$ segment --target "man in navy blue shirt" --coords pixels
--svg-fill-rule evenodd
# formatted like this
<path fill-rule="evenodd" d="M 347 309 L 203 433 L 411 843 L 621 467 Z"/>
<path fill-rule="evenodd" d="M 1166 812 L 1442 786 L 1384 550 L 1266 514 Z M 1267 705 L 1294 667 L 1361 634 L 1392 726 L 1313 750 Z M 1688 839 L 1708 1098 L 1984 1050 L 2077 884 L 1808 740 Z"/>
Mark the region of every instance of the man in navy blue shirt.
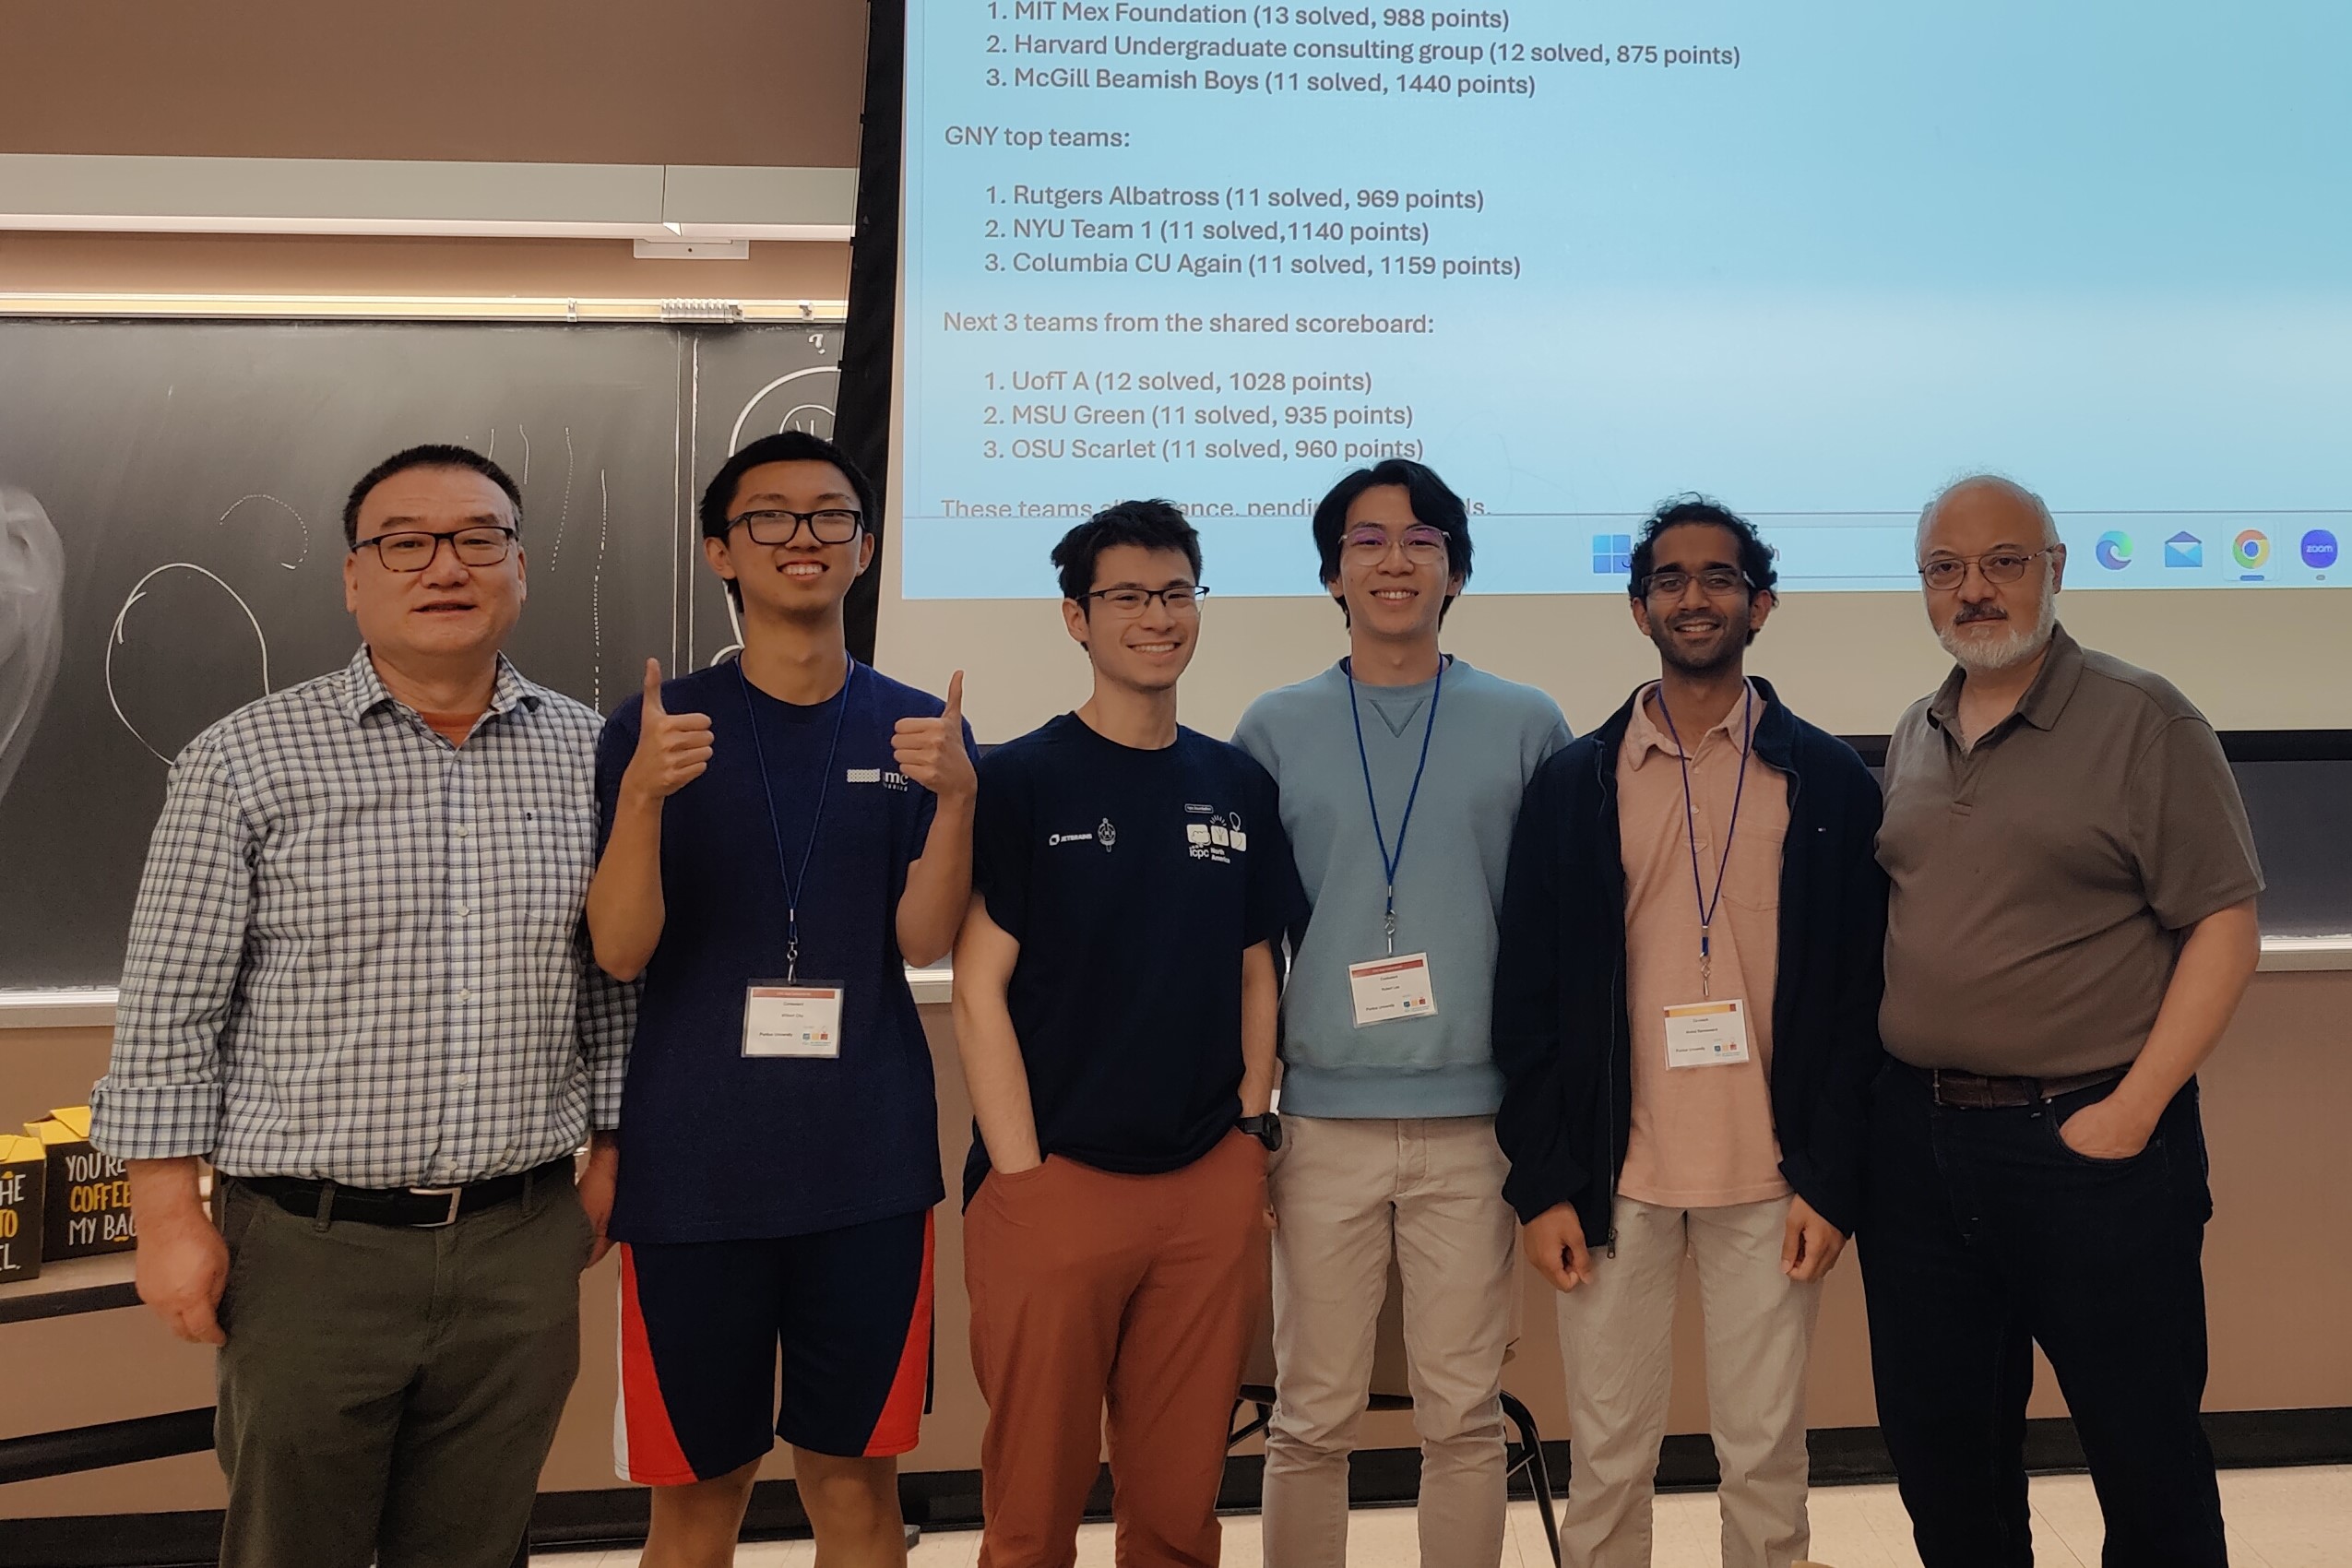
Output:
<path fill-rule="evenodd" d="M 904 1562 L 895 1456 L 915 1446 L 930 1364 L 933 1208 L 942 1192 L 932 1063 L 904 970 L 944 956 L 968 900 L 976 776 L 956 676 L 945 704 L 864 668 L 847 653 L 841 604 L 873 556 L 872 486 L 832 443 L 791 432 L 754 442 L 725 463 L 701 499 L 705 555 L 742 611 L 742 657 L 664 683 L 649 660 L 644 695 L 615 711 L 600 743 L 597 774 L 606 846 L 588 902 L 597 960 L 616 978 L 645 977 L 615 1148 L 592 1155 L 588 1182 L 613 1183 L 610 1234 L 624 1251 L 617 1468 L 655 1489 L 647 1564 L 726 1564 L 771 1432 L 793 1445 L 795 1482 L 827 1562 L 861 1565 Z"/>
<path fill-rule="evenodd" d="M 1095 1473 L 1106 1405 L 1122 1562 L 1211 1565 L 1218 1560 L 1218 1493 L 1232 1404 L 1265 1293 L 1265 1160 L 1279 1134 L 1270 1113 L 1277 1000 L 1273 943 L 1302 905 L 1270 776 L 1241 749 L 1178 726 L 1176 687 L 1201 631 L 1198 536 L 1173 505 L 1153 500 L 1115 505 L 1071 532 L 1056 548 L 1066 627 L 1093 664 L 1093 695 L 1078 709 L 992 752 L 981 770 L 972 908 L 956 948 L 955 1006 L 958 1044 L 980 1132 L 966 1177 L 965 1253 L 975 1372 L 991 1410 L 981 1451 L 984 1526 L 980 1568 L 1066 1566 Z"/>

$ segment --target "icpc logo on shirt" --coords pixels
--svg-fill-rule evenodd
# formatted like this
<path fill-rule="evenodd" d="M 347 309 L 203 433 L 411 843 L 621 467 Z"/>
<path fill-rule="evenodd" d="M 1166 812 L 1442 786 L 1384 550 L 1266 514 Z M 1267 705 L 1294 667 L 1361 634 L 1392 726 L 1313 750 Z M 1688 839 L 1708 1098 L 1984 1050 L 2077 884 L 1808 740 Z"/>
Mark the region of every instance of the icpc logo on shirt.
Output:
<path fill-rule="evenodd" d="M 2101 535 L 2095 545 L 2094 553 L 2100 565 L 2110 570 L 2121 570 L 2129 564 L 2132 556 L 2132 541 L 2129 534 L 2119 530 L 2109 530 Z"/>
<path fill-rule="evenodd" d="M 1207 821 L 1189 821 L 1184 825 L 1189 855 L 1193 860 L 1229 864 L 1229 853 L 1246 852 L 1248 839 L 1239 811 L 1229 814 L 1212 814 Z M 1204 808 L 1188 807 L 1188 811 L 1207 810 Z"/>
<path fill-rule="evenodd" d="M 2233 545 L 2233 558 L 2240 568 L 2248 571 L 2258 569 L 2267 562 L 2271 548 L 2266 536 L 2258 530 L 2250 529 L 2238 533 Z"/>

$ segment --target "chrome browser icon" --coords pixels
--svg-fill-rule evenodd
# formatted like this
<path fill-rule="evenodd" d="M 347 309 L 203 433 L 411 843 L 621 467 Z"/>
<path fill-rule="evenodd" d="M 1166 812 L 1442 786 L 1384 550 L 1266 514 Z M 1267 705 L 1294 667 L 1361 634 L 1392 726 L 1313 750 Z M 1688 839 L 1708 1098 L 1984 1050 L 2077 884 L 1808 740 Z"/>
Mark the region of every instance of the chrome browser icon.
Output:
<path fill-rule="evenodd" d="M 2110 570 L 2121 570 L 2130 564 L 2132 554 L 2132 540 L 2127 533 L 2118 530 L 2109 530 L 2102 534 L 2096 542 L 2094 552 L 2099 565 Z"/>
<path fill-rule="evenodd" d="M 2250 529 L 2237 534 L 2233 546 L 2233 558 L 2242 570 L 2255 570 L 2263 565 L 2269 557 L 2270 546 L 2266 536 L 2259 530 Z"/>

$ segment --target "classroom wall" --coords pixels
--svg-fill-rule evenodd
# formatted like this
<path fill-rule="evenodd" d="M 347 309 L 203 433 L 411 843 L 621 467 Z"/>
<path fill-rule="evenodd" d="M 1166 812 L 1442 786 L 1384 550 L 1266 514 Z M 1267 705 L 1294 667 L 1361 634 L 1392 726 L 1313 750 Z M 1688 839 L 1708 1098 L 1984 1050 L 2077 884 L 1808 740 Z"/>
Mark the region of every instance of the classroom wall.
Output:
<path fill-rule="evenodd" d="M 2336 1108 L 2352 1101 L 2352 1053 L 2343 1020 L 2352 1016 L 2352 972 L 2263 973 L 2203 1080 L 2216 1208 L 2205 1255 L 2212 1336 L 2211 1410 L 2352 1406 L 2352 1340 L 2342 1333 L 2341 1302 L 2352 1299 L 2352 1260 L 2335 1240 L 2352 1232 L 2352 1170 L 2333 1156 L 2342 1140 Z M 211 1404 L 210 1352 L 177 1343 L 142 1310 L 0 1327 L 10 1382 L 0 1402 L 0 1437 Z M 907 1472 L 975 1469 L 984 1412 L 969 1371 L 959 1215 L 944 1206 L 938 1231 L 937 1403 L 920 1448 L 901 1462 Z M 219 1507 L 223 1490 L 209 1454 L 0 1488 L 0 1518 Z M 583 1368 L 541 1485 L 551 1491 L 610 1488 L 611 1419 L 615 1381 L 613 1263 L 609 1260 L 583 1278 Z M 1812 1372 L 1811 1421 L 1821 1428 L 1873 1424 L 1859 1272 L 1849 1255 L 1832 1277 L 1822 1316 Z M 80 1101 L 105 1061 L 106 1030 L 0 1030 L 0 1075 L 13 1115 Z M 1547 1284 L 1523 1270 L 1525 1331 L 1505 1384 L 1530 1407 L 1547 1436 L 1566 1436 L 1564 1397 Z M 944 1005 L 921 1010 L 939 1071 L 942 1153 L 953 1171 L 968 1147 L 968 1111 Z M 1677 1370 L 1669 1431 L 1705 1430 L 1704 1363 L 1693 1289 L 1685 1289 L 1676 1324 Z M 1407 1415 L 1368 1418 L 1364 1445 L 1400 1448 L 1414 1442 Z M 2032 1408 L 2039 1416 L 2064 1412 L 2046 1367 Z M 764 1473 L 790 1475 L 781 1451 Z"/>
<path fill-rule="evenodd" d="M 6 77 L 0 97 L 0 152 L 849 167 L 856 165 L 868 7 L 858 0 L 418 0 L 389 6 L 321 5 L 313 0 L 239 0 L 233 5 L 155 5 L 152 0 L 0 0 Z"/>
<path fill-rule="evenodd" d="M 517 240 L 339 236 L 158 235 L 0 232 L 0 293 L 266 294 L 451 297 L 777 299 L 841 302 L 848 296 L 848 244 L 753 242 L 745 260 L 638 260 L 628 240 Z"/>
<path fill-rule="evenodd" d="M 88 0 L 69 6 L 1 0 L 0 153 L 850 167 L 858 161 L 867 7 L 859 0 L 406 0 L 398 6 L 318 6 L 304 0 L 240 0 L 236 6 L 158 6 L 142 0 Z M 754 243 L 749 261 L 635 261 L 627 240 L 521 241 L 0 232 L 0 292 L 274 293 L 843 300 L 847 293 L 847 244 Z"/>

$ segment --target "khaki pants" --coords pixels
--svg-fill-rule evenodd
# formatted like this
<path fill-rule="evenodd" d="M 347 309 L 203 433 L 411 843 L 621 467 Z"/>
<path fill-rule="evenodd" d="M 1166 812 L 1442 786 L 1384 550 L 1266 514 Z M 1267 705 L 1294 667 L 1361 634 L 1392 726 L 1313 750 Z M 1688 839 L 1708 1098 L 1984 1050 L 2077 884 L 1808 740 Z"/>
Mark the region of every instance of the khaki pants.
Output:
<path fill-rule="evenodd" d="M 973 1369 L 990 1411 L 981 1443 L 983 1528 L 979 1568 L 1069 1568 L 1107 1425 L 1118 1562 L 1128 1568 L 1216 1568 L 1221 1550 L 1216 1508 L 1244 1358 L 1262 1319 L 1265 1274 L 1265 1149 L 1238 1130 L 1194 1164 L 1163 1175 L 1116 1175 L 1058 1156 L 1011 1178 L 992 1171 L 965 1212 L 965 1265 Z"/>
<path fill-rule="evenodd" d="M 1422 1563 L 1431 1568 L 1494 1568 L 1504 1543 L 1504 1444 L 1499 1396 L 1516 1283 L 1516 1224 L 1500 1192 L 1507 1170 L 1489 1117 L 1391 1120 L 1286 1118 L 1286 1145 L 1274 1159 L 1269 1188 L 1279 1223 L 1274 1238 L 1274 1296 L 1277 1401 L 1266 1436 L 1263 1516 L 1266 1568 L 1340 1568 L 1346 1560 L 1348 1462 L 1373 1375 L 1375 1336 L 1393 1250 L 1402 1284 L 1405 1347 L 1415 1427 L 1423 1445 L 1418 1515 Z"/>
<path fill-rule="evenodd" d="M 1751 1204 L 1690 1210 L 1616 1200 L 1616 1255 L 1593 1247 L 1594 1280 L 1559 1297 L 1558 1315 L 1569 1391 L 1572 1475 L 1562 1535 L 1563 1562 L 1574 1568 L 1647 1568 L 1651 1561 L 1652 1497 L 1671 1382 L 1671 1334 L 1679 1277 L 1686 1249 L 1696 1258 L 1705 1323 L 1710 1427 L 1719 1465 L 1723 1568 L 1784 1568 L 1803 1559 L 1810 1543 L 1804 1386 L 1821 1285 L 1791 1283 L 1781 1271 L 1780 1259 L 1790 1197 Z"/>
<path fill-rule="evenodd" d="M 300 1218 L 228 1177 L 214 1199 L 232 1260 L 220 1318 L 228 1338 L 218 1360 L 217 1450 L 230 1486 L 220 1562 L 230 1568 L 509 1568 L 523 1540 L 540 1475 L 579 1361 L 578 1277 L 593 1236 L 567 1172 L 532 1180 L 525 1194 L 441 1229 L 419 1229 Z"/>

